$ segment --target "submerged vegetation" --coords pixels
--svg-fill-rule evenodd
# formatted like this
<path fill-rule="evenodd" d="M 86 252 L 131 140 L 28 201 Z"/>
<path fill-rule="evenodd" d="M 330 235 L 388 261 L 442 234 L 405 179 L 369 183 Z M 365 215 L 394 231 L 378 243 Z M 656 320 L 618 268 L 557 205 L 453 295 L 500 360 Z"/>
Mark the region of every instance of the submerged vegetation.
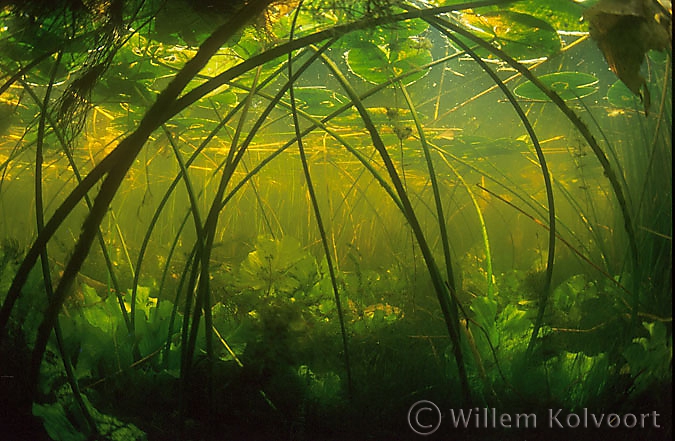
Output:
<path fill-rule="evenodd" d="M 672 435 L 672 35 L 670 3 L 658 0 L 538 1 L 243 0 L 231 2 L 167 0 L 0 1 L 0 392 L 0 432 L 18 439 L 88 440 L 197 439 L 418 439 L 406 416 L 414 403 L 427 399 L 443 410 L 476 409 L 539 415 L 538 427 L 453 427 L 446 417 L 434 436 L 457 439 L 570 439 L 570 430 L 543 428 L 546 412 L 616 414 L 620 422 L 575 430 L 574 439 L 595 439 L 606 431 L 615 439 L 670 439 Z M 653 415 L 653 424 L 630 426 L 630 415 Z"/>

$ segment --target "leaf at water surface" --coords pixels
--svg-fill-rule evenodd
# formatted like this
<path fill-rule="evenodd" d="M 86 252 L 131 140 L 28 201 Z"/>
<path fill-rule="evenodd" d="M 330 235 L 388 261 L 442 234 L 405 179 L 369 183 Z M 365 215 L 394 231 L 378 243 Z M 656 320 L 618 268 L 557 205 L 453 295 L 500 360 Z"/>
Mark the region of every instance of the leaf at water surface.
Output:
<path fill-rule="evenodd" d="M 338 47 L 342 47 L 347 50 L 357 47 L 365 42 L 371 43 L 381 47 L 392 46 L 396 46 L 397 42 L 401 42 L 410 37 L 417 36 L 423 33 L 429 27 L 428 23 L 421 20 L 408 20 L 406 21 L 397 23 L 384 27 L 377 27 L 373 29 L 353 32 L 348 34 L 338 43 Z"/>
<path fill-rule="evenodd" d="M 535 2 L 516 2 L 508 5 L 509 10 L 522 13 L 528 14 L 545 21 L 557 30 L 574 31 L 584 31 L 586 28 L 586 24 L 582 22 L 581 17 L 584 10 L 588 5 L 583 6 L 577 2 L 569 1 L 563 2 L 559 0 L 538 0 Z"/>
<path fill-rule="evenodd" d="M 346 60 L 351 72 L 366 81 L 376 84 L 380 84 L 390 79 L 413 70 L 430 63 L 433 59 L 430 50 L 417 41 L 409 38 L 389 43 L 385 49 L 371 42 L 361 41 L 358 45 L 347 52 Z M 427 69 L 412 74 L 405 79 L 407 85 L 427 75 Z"/>
<path fill-rule="evenodd" d="M 584 12 L 584 18 L 588 21 L 591 38 L 597 42 L 599 48 L 603 53 L 611 70 L 625 83 L 632 92 L 643 100 L 645 113 L 649 110 L 650 95 L 645 78 L 641 75 L 640 70 L 646 54 L 651 49 L 662 51 L 672 50 L 672 26 L 670 13 L 656 1 L 648 0 L 601 0 Z"/>
<path fill-rule="evenodd" d="M 389 63 L 385 52 L 373 43 L 363 42 L 356 48 L 349 50 L 346 55 L 346 61 L 351 71 L 356 75 L 366 81 L 377 84 L 383 83 L 389 79 L 390 72 L 387 68 Z"/>
<path fill-rule="evenodd" d="M 547 22 L 528 14 L 510 11 L 498 11 L 479 14 L 467 13 L 461 14 L 461 22 L 484 40 L 488 41 L 514 58 L 523 60 L 550 56 L 560 51 L 561 47 L 561 41 L 555 29 Z"/>
<path fill-rule="evenodd" d="M 540 76 L 539 80 L 545 85 L 558 94 L 564 101 L 586 97 L 596 92 L 598 80 L 595 76 L 586 73 L 574 72 L 559 72 Z M 550 101 L 548 96 L 530 81 L 520 85 L 514 89 L 514 93 L 519 97 L 536 101 Z"/>
<path fill-rule="evenodd" d="M 526 142 L 520 139 L 506 138 L 498 138 L 496 139 L 474 135 L 460 135 L 455 135 L 451 138 L 439 137 L 435 141 L 440 149 L 450 154 L 464 158 L 489 157 L 493 157 L 499 155 L 520 154 L 528 151 L 528 146 Z"/>
<path fill-rule="evenodd" d="M 343 95 L 325 87 L 295 87 L 294 92 L 296 100 L 300 101 L 299 108 L 314 116 L 326 116 L 332 112 L 338 107 L 350 101 Z"/>

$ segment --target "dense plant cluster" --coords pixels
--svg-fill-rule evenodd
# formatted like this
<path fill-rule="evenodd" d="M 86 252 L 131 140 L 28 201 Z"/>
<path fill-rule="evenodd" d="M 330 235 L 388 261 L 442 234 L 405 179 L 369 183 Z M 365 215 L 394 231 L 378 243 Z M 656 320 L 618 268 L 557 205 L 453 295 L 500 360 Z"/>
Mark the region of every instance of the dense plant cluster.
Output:
<path fill-rule="evenodd" d="M 403 415 L 418 400 L 431 400 L 447 409 L 484 407 L 527 412 L 553 408 L 615 412 L 668 412 L 672 385 L 672 123 L 670 13 L 662 1 L 646 0 L 622 8 L 607 0 L 587 6 L 559 0 L 454 2 L 362 0 L 270 1 L 45 1 L 0 2 L 0 392 L 3 398 L 0 432 L 28 439 L 80 440 L 95 439 L 338 439 L 368 432 L 375 439 L 405 439 L 411 433 Z M 623 51 L 597 32 L 610 22 L 630 23 L 643 51 Z M 549 432 L 477 431 L 460 432 L 459 439 L 555 439 Z M 660 427 L 615 432 L 617 439 L 666 439 L 673 433 L 669 419 Z M 640 4 L 657 15 L 634 15 Z M 617 78 L 596 52 L 596 42 Z M 655 19 L 655 35 L 644 30 Z M 588 35 L 584 14 L 595 28 Z M 598 438 L 591 430 L 579 438 Z"/>

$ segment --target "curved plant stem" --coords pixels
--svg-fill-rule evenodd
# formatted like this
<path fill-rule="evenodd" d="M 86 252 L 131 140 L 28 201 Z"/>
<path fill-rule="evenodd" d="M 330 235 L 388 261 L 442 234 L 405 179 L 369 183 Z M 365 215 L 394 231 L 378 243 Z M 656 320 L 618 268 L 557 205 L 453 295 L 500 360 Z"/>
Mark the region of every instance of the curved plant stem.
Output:
<path fill-rule="evenodd" d="M 219 49 L 241 26 L 262 11 L 270 0 L 254 0 L 245 8 L 234 15 L 230 21 L 219 28 L 204 42 L 197 53 L 174 78 L 143 118 L 138 128 L 120 143 L 116 149 L 106 158 L 112 165 L 102 184 L 91 211 L 84 223 L 80 237 L 66 266 L 59 284 L 49 304 L 39 327 L 32 358 L 31 374 L 35 385 L 48 339 L 68 290 L 85 259 L 112 200 L 138 153 L 153 131 L 171 115 L 169 111 L 179 94 Z M 16 274 L 0 313 L 0 341 L 5 336 L 7 321 L 13 305 L 17 298 L 37 257 L 55 230 L 73 208 L 68 208 L 83 197 L 82 191 L 86 192 L 88 187 L 80 185 L 69 195 L 45 227 L 52 228 L 46 234 L 40 235 L 29 251 Z M 90 185 L 99 179 L 91 172 L 83 182 L 92 176 L 88 183 Z"/>
<path fill-rule="evenodd" d="M 188 287 L 189 292 L 196 290 L 196 296 L 190 330 L 186 348 L 183 352 L 181 375 L 181 387 L 183 398 L 187 392 L 191 375 L 192 359 L 194 355 L 201 313 L 204 313 L 205 338 L 208 372 L 207 370 L 208 393 L 208 410 L 212 410 L 213 397 L 212 393 L 213 389 L 213 341 L 210 290 L 210 260 L 218 221 L 219 211 L 214 210 L 220 200 L 234 169 L 231 165 L 250 107 L 253 93 L 250 93 L 247 97 L 241 113 L 222 174 L 220 185 L 214 197 L 211 208 L 203 225 L 198 228 L 200 233 L 195 244 L 196 255 L 193 266 L 193 270 Z M 181 404 L 181 421 L 184 420 L 186 399 L 182 399 Z M 253 90 L 258 81 L 260 69 L 255 76 Z M 187 328 L 189 314 L 186 312 L 184 323 Z"/>
<path fill-rule="evenodd" d="M 182 382 L 185 388 L 190 376 L 190 364 L 194 353 L 200 314 L 204 312 L 205 329 L 210 330 L 212 326 L 209 290 L 209 263 L 219 217 L 224 206 L 222 202 L 225 191 L 231 180 L 237 167 L 263 123 L 295 80 L 331 45 L 329 41 L 318 53 L 314 53 L 298 70 L 279 91 L 256 120 L 245 139 L 240 146 L 238 139 L 243 130 L 246 112 L 239 118 L 239 122 L 221 177 L 220 181 L 211 206 L 203 227 L 204 241 L 196 260 L 200 264 L 194 268 L 199 272 L 199 277 L 191 277 L 191 281 L 198 280 L 197 293 L 190 334 L 183 360 Z M 212 332 L 206 332 L 207 357 L 210 364 L 212 361 Z M 254 97 L 255 86 L 248 96 L 249 101 Z M 189 289 L 194 285 L 187 285 Z"/>
<path fill-rule="evenodd" d="M 294 129 L 305 179 L 317 225 L 319 231 L 333 291 L 334 297 L 341 333 L 343 347 L 349 398 L 353 396 L 352 376 L 350 363 L 348 341 L 343 310 L 340 298 L 332 255 L 325 228 L 322 218 L 308 163 L 303 144 L 303 138 L 301 132 L 296 103 L 293 80 L 294 76 L 292 66 L 293 62 L 292 57 L 292 52 L 288 53 L 288 75 L 291 80 L 289 91 L 289 95 L 291 107 Z M 301 1 L 296 10 L 294 15 L 289 39 L 293 41 L 297 18 L 302 7 L 303 0 Z M 328 42 L 321 50 L 327 49 L 332 42 Z"/>
<path fill-rule="evenodd" d="M 172 147 L 175 156 L 180 168 L 178 177 L 184 181 L 190 204 L 190 210 L 194 220 L 196 239 L 197 243 L 202 242 L 201 217 L 199 211 L 198 199 L 197 198 L 187 172 L 187 166 L 181 155 L 179 150 L 171 134 L 164 124 L 162 127 Z M 131 321 L 135 328 L 135 319 L 136 303 L 141 265 L 148 245 L 150 236 L 159 219 L 159 214 L 168 200 L 168 196 L 172 193 L 174 187 L 167 191 L 155 213 L 147 230 L 138 255 L 137 262 L 132 285 L 130 315 Z"/>
<path fill-rule="evenodd" d="M 638 247 L 632 217 L 624 193 L 618 178 L 607 157 L 590 131 L 587 126 L 559 95 L 544 84 L 525 66 L 514 59 L 504 52 L 478 37 L 460 26 L 445 20 L 434 19 L 438 26 L 443 27 L 476 43 L 519 72 L 545 94 L 561 111 L 565 116 L 575 127 L 583 137 L 591 148 L 603 169 L 605 175 L 609 181 L 620 209 L 628 239 L 633 271 L 633 290 L 631 325 L 631 329 L 636 329 L 639 309 L 639 259 Z"/>
<path fill-rule="evenodd" d="M 559 234 L 556 234 L 559 241 L 586 263 L 597 271 L 616 286 L 630 296 L 631 292 L 624 286 L 618 280 L 601 268 L 587 257 L 563 237 Z M 536 217 L 530 214 L 510 201 L 483 186 L 479 184 L 475 184 L 482 190 L 511 207 L 541 227 L 549 231 L 550 227 Z"/>
<path fill-rule="evenodd" d="M 375 148 L 384 162 L 385 167 L 403 207 L 403 213 L 413 232 L 422 253 L 436 293 L 453 346 L 454 354 L 460 376 L 461 394 L 465 404 L 470 405 L 471 399 L 469 384 L 464 363 L 459 335 L 459 323 L 456 303 L 451 300 L 434 259 L 407 193 L 381 137 L 370 116 L 358 95 L 344 75 L 333 61 L 326 57 L 322 57 L 323 61 L 335 76 L 347 94 L 358 111 L 369 133 Z"/>
<path fill-rule="evenodd" d="M 37 135 L 35 165 L 35 203 L 37 230 L 38 234 L 44 227 L 43 182 L 42 176 L 44 139 L 50 99 L 57 71 L 60 65 L 63 54 L 60 50 L 53 65 L 49 83 L 42 102 Z M 54 330 L 60 355 L 73 396 L 88 426 L 88 430 L 93 434 L 97 434 L 97 426 L 82 397 L 77 379 L 75 377 L 71 361 L 65 354 L 61 327 L 57 318 L 55 322 Z M 48 300 L 53 297 L 53 290 L 52 279 L 49 262 L 48 252 L 45 247 L 40 255 L 42 275 Z M 35 392 L 31 391 L 27 398 L 31 398 Z M 36 383 L 31 386 L 37 387 Z"/>
<path fill-rule="evenodd" d="M 22 81 L 22 85 L 29 95 L 41 106 L 41 118 L 48 120 L 68 162 L 78 183 L 82 180 L 78 167 L 73 157 L 72 152 L 57 125 L 52 119 L 47 110 L 47 102 L 41 103 L 31 86 Z M 118 301 L 127 331 L 131 334 L 130 321 L 124 303 L 113 265 L 102 234 L 99 230 L 97 237 L 112 287 Z M 92 430 L 96 430 L 96 426 L 87 406 L 82 398 L 79 386 L 70 362 L 68 358 L 64 356 L 63 351 L 59 349 L 68 381 L 77 404 Z M 37 204 L 42 198 L 41 194 L 36 193 L 36 204 L 38 220 L 38 235 L 44 227 L 44 209 L 39 208 Z M 46 272 L 43 264 L 43 278 L 48 298 L 54 295 L 48 268 Z M 40 166 L 42 154 L 38 153 L 36 157 L 36 185 L 41 182 L 42 167 Z M 39 122 L 38 131 L 38 137 L 36 143 L 36 152 L 41 152 L 44 138 L 43 131 Z M 54 329 L 59 348 L 63 347 L 61 329 L 57 320 Z M 89 197 L 85 195 L 84 200 L 90 210 L 92 205 Z M 40 260 L 47 261 L 46 255 Z M 40 187 L 35 187 L 37 192 Z"/>
<path fill-rule="evenodd" d="M 551 179 L 546 160 L 537 136 L 527 116 L 513 94 L 490 67 L 472 50 L 460 39 L 443 28 L 444 22 L 439 19 L 431 19 L 430 23 L 470 55 L 474 60 L 491 78 L 499 87 L 507 98 L 523 124 L 534 146 L 541 169 L 546 190 L 550 228 L 549 233 L 547 263 L 544 284 L 541 290 L 537 316 L 528 346 L 528 351 L 532 351 L 542 324 L 545 310 L 549 296 L 552 278 L 555 255 L 556 229 L 555 206 Z"/>
<path fill-rule="evenodd" d="M 399 85 L 409 108 L 419 136 L 428 170 L 433 193 L 440 234 L 444 255 L 446 269 L 447 285 L 452 292 L 453 299 L 457 291 L 451 257 L 450 245 L 440 192 L 428 142 L 427 142 L 423 127 L 413 102 L 404 84 L 399 81 Z M 492 279 L 491 262 L 488 248 L 486 251 L 488 259 L 489 271 L 489 287 Z M 482 221 L 482 215 L 479 214 Z"/>
<path fill-rule="evenodd" d="M 165 133 L 171 142 L 174 153 L 179 164 L 179 172 L 170 183 L 158 205 L 148 226 L 138 254 L 137 265 L 137 275 L 133 282 L 132 298 L 134 298 L 136 288 L 138 284 L 138 277 L 144 256 L 152 234 L 170 197 L 181 180 L 186 180 L 186 187 L 193 187 L 186 179 L 188 169 L 220 131 L 244 106 L 247 101 L 242 101 L 232 108 L 224 118 L 220 118 L 219 122 L 204 139 L 187 160 L 183 161 L 178 150 L 164 125 Z M 190 209 L 196 222 L 195 228 L 198 240 L 202 237 L 201 228 L 202 224 L 197 202 L 203 191 L 196 197 L 193 190 L 187 190 L 191 202 Z M 168 272 L 171 259 L 182 230 L 189 217 L 189 212 L 182 222 L 173 244 L 169 252 L 164 268 L 160 285 L 160 294 Z M 262 87 L 271 81 L 282 69 L 262 81 L 259 87 Z M 224 166 L 224 162 L 217 167 L 216 171 Z M 158 300 L 162 299 L 159 295 Z"/>
<path fill-rule="evenodd" d="M 178 98 L 180 93 L 224 43 L 240 28 L 263 10 L 270 0 L 253 0 L 226 23 L 220 27 L 204 42 L 195 56 L 179 72 L 174 79 L 160 95 L 155 103 L 143 118 L 139 127 L 123 141 L 85 176 L 59 206 L 29 250 L 17 271 L 11 287 L 0 309 L 0 341 L 5 336 L 7 320 L 24 284 L 42 249 L 78 203 L 105 175 L 116 169 L 115 175 L 124 175 L 131 165 L 124 166 L 125 161 L 136 156 L 152 132 L 163 123 L 207 94 L 226 83 L 260 65 L 293 50 L 331 38 L 335 38 L 356 30 L 464 9 L 507 3 L 513 0 L 486 0 L 409 12 L 373 19 L 368 18 L 315 33 L 272 48 L 229 69 Z M 106 191 L 114 193 L 118 187 L 111 182 L 106 187 Z M 102 210 L 105 205 L 103 199 L 98 209 Z M 93 217 L 88 223 L 96 221 Z M 120 177 L 116 176 L 116 180 L 121 181 Z"/>

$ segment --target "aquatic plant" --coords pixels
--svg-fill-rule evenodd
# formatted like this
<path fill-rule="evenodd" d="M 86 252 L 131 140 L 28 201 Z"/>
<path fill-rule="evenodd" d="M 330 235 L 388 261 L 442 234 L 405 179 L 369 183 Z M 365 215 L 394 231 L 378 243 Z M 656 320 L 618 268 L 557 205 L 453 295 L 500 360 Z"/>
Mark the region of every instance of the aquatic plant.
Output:
<path fill-rule="evenodd" d="M 607 1 L 585 10 L 581 5 L 544 0 L 536 5 L 497 0 L 456 3 L 357 1 L 234 2 L 229 9 L 207 2 L 114 2 L 11 3 L 3 8 L 1 112 L 8 120 L 0 145 L 0 199 L 5 214 L 20 200 L 33 198 L 29 230 L 3 214 L 5 243 L 0 260 L 0 343 L 3 354 L 16 353 L 17 365 L 4 361 L 0 368 L 21 378 L 10 392 L 15 414 L 39 417 L 52 438 L 100 437 L 142 439 L 152 425 L 135 427 L 100 411 L 119 390 L 132 390 L 124 403 L 150 420 L 152 409 L 141 409 L 142 391 L 179 390 L 175 396 L 159 395 L 156 404 L 177 409 L 167 420 L 178 424 L 178 437 L 203 430 L 235 431 L 247 411 L 281 424 L 291 437 L 312 436 L 359 414 L 369 400 L 383 412 L 369 423 L 378 426 L 421 395 L 471 405 L 546 406 L 612 405 L 611 391 L 628 391 L 633 400 L 671 380 L 666 369 L 672 358 L 669 278 L 672 268 L 670 103 L 670 56 L 648 55 L 649 79 L 626 69 L 606 38 L 590 31 L 627 90 L 589 62 L 571 63 L 593 44 L 578 20 L 584 13 L 597 29 Z M 659 97 L 656 111 L 641 115 L 629 94 L 640 94 L 647 110 L 651 96 Z M 669 49 L 658 27 L 658 41 L 646 49 Z M 671 22 L 661 5 L 659 27 Z M 28 193 L 21 186 L 28 175 L 32 184 Z M 628 136 L 621 125 L 640 128 Z"/>

